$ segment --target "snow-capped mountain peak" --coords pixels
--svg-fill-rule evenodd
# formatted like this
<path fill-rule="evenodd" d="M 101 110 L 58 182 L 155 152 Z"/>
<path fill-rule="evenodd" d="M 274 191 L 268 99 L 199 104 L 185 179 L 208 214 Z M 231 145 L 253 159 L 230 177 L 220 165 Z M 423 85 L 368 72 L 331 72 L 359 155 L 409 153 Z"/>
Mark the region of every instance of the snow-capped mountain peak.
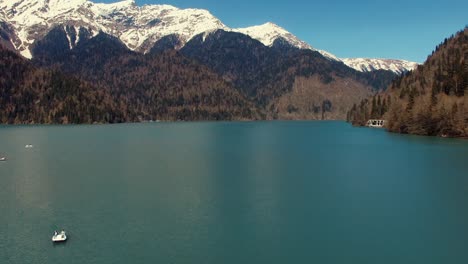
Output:
<path fill-rule="evenodd" d="M 75 34 L 82 28 L 89 32 L 91 36 L 95 36 L 101 31 L 118 38 L 130 49 L 144 53 L 150 50 L 156 41 L 168 35 L 176 35 L 179 39 L 179 48 L 185 45 L 190 39 L 199 34 L 204 34 L 205 38 L 211 32 L 221 29 L 245 34 L 261 42 L 267 46 L 272 46 L 276 40 L 280 39 L 299 49 L 310 49 L 318 52 L 330 60 L 341 61 L 347 65 L 359 71 L 390 70 L 398 74 L 415 68 L 417 63 L 398 60 L 372 59 L 340 59 L 326 51 L 316 49 L 283 28 L 271 22 L 256 26 L 232 29 L 225 25 L 208 11 L 203 9 L 182 9 L 169 5 L 150 5 L 138 6 L 134 0 L 124 0 L 113 3 L 95 3 L 88 0 L 0 0 L 0 21 L 6 22 L 9 32 L 11 45 L 23 55 L 28 58 L 32 57 L 30 48 L 35 41 L 43 37 L 56 26 L 67 26 L 74 29 Z M 76 46 L 80 39 L 68 36 L 71 49 Z M 66 29 L 66 34 L 71 34 Z"/>
<path fill-rule="evenodd" d="M 316 49 L 309 44 L 301 40 L 297 37 L 283 28 L 271 22 L 266 23 L 261 25 L 242 28 L 233 29 L 233 31 L 239 32 L 247 35 L 253 38 L 258 40 L 267 46 L 272 46 L 275 40 L 281 38 L 283 39 L 293 46 L 300 49 L 308 49 L 316 51 L 320 53 L 327 58 L 331 60 L 339 61 L 340 59 L 334 55 L 330 53 L 323 50 Z"/>
<path fill-rule="evenodd" d="M 34 41 L 44 36 L 54 27 L 58 25 L 70 25 L 77 28 L 84 27 L 94 36 L 101 31 L 117 37 L 131 49 L 142 52 L 147 52 L 156 41 L 167 35 L 177 34 L 183 44 L 198 34 L 219 29 L 230 30 L 222 22 L 205 9 L 181 9 L 168 5 L 153 5 L 137 6 L 134 0 L 126 0 L 110 4 L 96 3 L 86 0 L 0 0 L 0 19 L 6 21 L 14 28 L 17 35 L 12 38 L 13 45 L 23 56 L 31 58 L 30 48 Z"/>
<path fill-rule="evenodd" d="M 391 71 L 397 74 L 401 74 L 408 71 L 415 69 L 418 65 L 418 63 L 404 60 L 386 59 L 381 59 L 359 58 L 345 58 L 347 59 L 342 59 L 343 63 L 350 67 L 362 72 L 368 72 L 378 70 L 384 70 Z"/>
<path fill-rule="evenodd" d="M 234 31 L 239 32 L 248 35 L 253 38 L 258 40 L 267 46 L 271 46 L 277 38 L 281 37 L 296 47 L 303 49 L 313 49 L 310 45 L 303 41 L 299 39 L 295 36 L 281 27 L 271 22 L 266 23 L 261 25 L 243 28 L 232 29 Z"/>

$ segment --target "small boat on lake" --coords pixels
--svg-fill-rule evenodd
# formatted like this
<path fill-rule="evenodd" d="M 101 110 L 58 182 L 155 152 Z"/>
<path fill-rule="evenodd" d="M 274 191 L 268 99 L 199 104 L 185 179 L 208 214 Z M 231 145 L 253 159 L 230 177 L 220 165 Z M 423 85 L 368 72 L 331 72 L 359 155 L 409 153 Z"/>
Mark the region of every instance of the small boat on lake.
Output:
<path fill-rule="evenodd" d="M 29 144 L 25 145 L 25 148 L 33 148 L 33 145 L 32 144 Z"/>
<path fill-rule="evenodd" d="M 56 231 L 55 231 L 53 236 L 52 237 L 52 241 L 55 242 L 63 242 L 67 240 L 66 232 L 63 230 L 59 233 Z"/>
<path fill-rule="evenodd" d="M 0 157 L 0 161 L 6 161 L 6 157 Z"/>

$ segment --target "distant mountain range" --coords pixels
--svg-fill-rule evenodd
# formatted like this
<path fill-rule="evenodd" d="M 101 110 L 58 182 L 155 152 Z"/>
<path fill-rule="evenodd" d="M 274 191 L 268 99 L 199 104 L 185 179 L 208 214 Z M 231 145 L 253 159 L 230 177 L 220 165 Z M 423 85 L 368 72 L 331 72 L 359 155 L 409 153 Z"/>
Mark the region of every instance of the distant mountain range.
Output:
<path fill-rule="evenodd" d="M 202 33 L 206 35 L 217 30 L 240 32 L 260 41 L 267 46 L 271 46 L 277 39 L 282 39 L 293 46 L 302 49 L 310 49 L 318 52 L 329 59 L 343 62 L 347 65 L 359 71 L 389 70 L 398 74 L 415 68 L 416 63 L 398 60 L 380 59 L 340 59 L 328 52 L 316 49 L 279 26 L 269 22 L 262 25 L 245 28 L 229 28 L 207 10 L 197 9 L 181 9 L 168 5 L 147 5 L 140 7 L 132 0 L 127 0 L 111 4 L 94 3 L 87 0 L 0 0 L 0 20 L 8 24 L 8 30 L 3 30 L 4 34 L 9 35 L 12 46 L 28 59 L 32 57 L 30 48 L 36 40 L 43 38 L 51 29 L 59 25 L 68 27 L 68 33 L 76 35 L 83 27 L 90 33 L 89 37 L 95 36 L 101 31 L 118 38 L 130 49 L 138 52 L 147 53 L 157 41 L 166 36 L 172 35 L 179 39 L 175 48 L 180 49 L 190 40 L 197 35 Z M 72 49 L 81 39 L 69 37 L 69 45 Z"/>
<path fill-rule="evenodd" d="M 414 69 L 418 66 L 418 63 L 408 61 L 404 60 L 382 59 L 376 59 L 354 58 L 341 59 L 346 65 L 359 71 L 365 72 L 369 72 L 377 70 L 382 70 L 391 71 L 399 75 Z"/>
<path fill-rule="evenodd" d="M 129 122 L 146 120 L 238 120 L 273 119 L 344 119 L 347 111 L 353 104 L 388 86 L 396 76 L 413 68 L 416 64 L 404 61 L 367 59 L 340 59 L 328 52 L 316 49 L 280 27 L 272 23 L 246 28 L 231 29 L 204 9 L 180 9 L 167 5 L 147 5 L 140 7 L 133 1 L 125 1 L 112 4 L 98 4 L 85 0 L 0 0 L 0 49 L 18 65 L 27 65 L 32 74 L 14 72 L 19 67 L 7 67 L 0 74 L 0 81 L 15 77 L 15 82 L 4 87 L 2 98 L 9 107 L 0 109 L 1 122 L 14 123 L 64 123 Z M 44 97 L 44 92 L 49 93 L 47 79 L 56 80 L 55 75 L 70 81 L 76 88 L 59 90 L 63 82 L 53 83 L 67 104 L 44 105 L 50 96 Z M 82 109 L 75 105 L 84 97 L 90 106 Z M 38 78 L 36 72 L 46 72 L 48 77 L 36 84 Z M 100 93 L 103 102 L 93 100 L 91 94 Z M 16 57 L 7 52 L 17 52 L 30 61 Z M 78 87 L 86 87 L 82 92 Z"/>

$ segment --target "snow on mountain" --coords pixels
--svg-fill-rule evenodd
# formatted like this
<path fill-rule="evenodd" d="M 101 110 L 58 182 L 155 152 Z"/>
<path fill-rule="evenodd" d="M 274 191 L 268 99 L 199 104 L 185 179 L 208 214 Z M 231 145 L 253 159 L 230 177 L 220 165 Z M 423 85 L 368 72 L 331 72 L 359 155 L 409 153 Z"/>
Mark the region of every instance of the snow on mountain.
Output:
<path fill-rule="evenodd" d="M 412 70 L 417 67 L 418 63 L 403 60 L 385 59 L 350 58 L 341 59 L 326 51 L 316 49 L 307 43 L 301 40 L 283 28 L 273 23 L 269 22 L 262 25 L 243 28 L 232 29 L 235 31 L 248 35 L 253 38 L 258 40 L 267 46 L 272 46 L 275 40 L 279 38 L 282 38 L 295 47 L 302 49 L 310 49 L 318 52 L 328 59 L 342 62 L 348 66 L 362 72 L 368 72 L 378 70 L 386 70 L 391 71 L 397 74 Z"/>
<path fill-rule="evenodd" d="M 357 58 L 348 58 L 344 59 L 341 59 L 343 63 L 350 67 L 362 72 L 368 72 L 378 70 L 386 70 L 391 71 L 397 74 L 399 74 L 415 69 L 418 65 L 418 63 L 404 60 L 386 59 L 379 59 Z"/>
<path fill-rule="evenodd" d="M 303 49 L 313 49 L 310 45 L 305 42 L 300 40 L 289 32 L 275 24 L 270 22 L 268 22 L 262 25 L 261 25 L 244 28 L 233 29 L 233 31 L 245 34 L 253 38 L 258 40 L 267 46 L 271 46 L 277 38 L 282 37 L 290 43 L 296 47 Z"/>
<path fill-rule="evenodd" d="M 182 46 L 195 36 L 202 33 L 208 33 L 220 29 L 242 33 L 260 41 L 267 46 L 272 46 L 275 40 L 281 38 L 293 46 L 302 49 L 309 49 L 317 51 L 330 60 L 341 61 L 347 65 L 359 71 L 371 71 L 380 69 L 389 70 L 399 74 L 417 67 L 417 63 L 399 60 L 367 59 L 340 59 L 327 51 L 315 49 L 283 28 L 270 22 L 257 26 L 232 29 L 228 27 L 206 10 L 200 9 L 182 9 L 169 5 L 150 5 L 138 6 L 134 0 L 125 0 L 111 4 L 95 3 L 88 0 L 0 0 L 0 22 L 5 21 L 9 30 L 11 45 L 25 57 L 32 58 L 30 48 L 34 41 L 43 37 L 53 28 L 59 25 L 73 27 L 75 32 L 79 32 L 80 28 L 85 28 L 93 37 L 101 31 L 119 38 L 130 49 L 141 52 L 146 52 L 150 50 L 156 41 L 168 35 L 177 35 Z M 74 48 L 80 39 L 75 39 L 75 43 L 70 43 L 73 38 L 69 36 L 70 48 Z M 71 33 L 66 30 L 67 35 Z"/>
<path fill-rule="evenodd" d="M 17 33 L 18 38 L 12 41 L 17 50 L 25 57 L 31 58 L 30 47 L 36 39 L 39 39 L 45 35 L 56 25 L 65 25 L 74 26 L 77 33 L 80 27 L 85 27 L 94 36 L 101 31 L 117 37 L 131 49 L 142 52 L 147 52 L 155 42 L 165 36 L 175 34 L 179 36 L 182 46 L 197 34 L 210 32 L 220 29 L 242 33 L 260 41 L 267 46 L 271 46 L 276 39 L 281 37 L 295 47 L 302 49 L 309 49 L 316 50 L 329 59 L 340 60 L 333 55 L 325 51 L 315 49 L 286 30 L 270 22 L 261 25 L 246 28 L 232 29 L 228 27 L 206 10 L 198 9 L 181 9 L 168 5 L 146 5 L 141 7 L 137 6 L 134 0 L 126 0 L 110 4 L 96 3 L 86 0 L 0 0 L 0 18 L 10 23 Z M 75 46 L 70 43 L 70 47 Z"/>
<path fill-rule="evenodd" d="M 17 33 L 19 39 L 12 44 L 26 57 L 31 58 L 30 47 L 35 40 L 45 36 L 55 25 L 69 25 L 77 28 L 84 27 L 94 35 L 101 31 L 119 38 L 131 49 L 142 52 L 148 51 L 155 42 L 166 35 L 177 34 L 183 44 L 195 36 L 202 33 L 221 29 L 230 30 L 221 21 L 205 10 L 199 9 L 181 9 L 168 5 L 153 5 L 137 6 L 133 0 L 126 0 L 110 4 L 94 3 L 87 0 L 0 0 L 0 19 L 9 22 Z"/>
<path fill-rule="evenodd" d="M 340 60 L 332 54 L 325 51 L 316 49 L 307 43 L 301 40 L 283 28 L 271 22 L 266 23 L 261 25 L 243 28 L 232 29 L 233 31 L 242 33 L 247 35 L 254 39 L 258 40 L 267 46 L 272 46 L 275 40 L 279 38 L 282 38 L 295 47 L 302 49 L 309 49 L 317 51 L 327 58 L 338 61 Z"/>

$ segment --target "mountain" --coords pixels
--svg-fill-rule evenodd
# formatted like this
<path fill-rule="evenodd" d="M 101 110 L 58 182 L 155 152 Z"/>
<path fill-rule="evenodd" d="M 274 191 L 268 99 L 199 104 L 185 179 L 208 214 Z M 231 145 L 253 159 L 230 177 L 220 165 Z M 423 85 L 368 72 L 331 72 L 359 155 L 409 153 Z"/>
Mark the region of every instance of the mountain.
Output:
<path fill-rule="evenodd" d="M 283 28 L 271 22 L 268 22 L 262 25 L 243 28 L 232 29 L 235 32 L 239 32 L 249 36 L 259 41 L 265 45 L 271 47 L 276 42 L 274 41 L 282 40 L 292 46 L 301 49 L 308 49 L 319 52 L 323 56 L 332 60 L 339 61 L 337 57 L 332 54 L 322 50 L 318 50 L 314 48 L 305 42 L 301 40 Z"/>
<path fill-rule="evenodd" d="M 147 52 L 158 39 L 176 33 L 183 44 L 197 34 L 213 30 L 227 28 L 225 25 L 207 11 L 200 9 L 181 9 L 168 5 L 153 5 L 137 6 L 133 0 L 128 0 L 111 4 L 98 4 L 85 0 L 0 0 L 0 20 L 7 22 L 17 32 L 18 38 L 11 42 L 24 57 L 32 58 L 29 48 L 35 41 L 42 38 L 52 29 L 59 25 L 74 27 L 76 32 L 80 32 L 80 28 L 85 28 L 93 37 L 101 31 L 119 38 L 129 49 L 141 52 Z"/>
<path fill-rule="evenodd" d="M 183 56 L 177 51 L 166 51 L 155 54 L 142 54 L 129 50 L 124 43 L 117 38 L 102 32 L 94 37 L 79 42 L 74 49 L 65 49 L 66 43 L 62 43 L 68 33 L 62 27 L 58 27 L 53 30 L 42 40 L 37 42 L 33 51 L 34 58 L 32 62 L 39 66 L 56 69 L 66 74 L 71 75 L 91 83 L 109 92 L 125 114 L 125 121 L 152 120 L 158 119 L 163 120 L 249 120 L 261 118 L 261 113 L 255 105 L 248 100 L 231 85 L 207 67 L 197 63 Z"/>
<path fill-rule="evenodd" d="M 435 49 L 423 65 L 418 66 L 415 70 L 395 79 L 389 89 L 377 97 L 366 99 L 352 108 L 348 114 L 348 118 L 355 123 L 361 124 L 370 118 L 383 118 L 388 121 L 387 127 L 391 132 L 450 137 L 468 137 L 468 27 L 447 39 Z"/>
<path fill-rule="evenodd" d="M 59 25 L 65 27 L 71 50 L 81 40 L 79 32 L 84 31 L 89 32 L 87 38 L 95 36 L 101 31 L 118 38 L 131 50 L 143 53 L 149 52 L 153 47 L 163 45 L 159 41 L 163 39 L 165 49 L 181 48 L 194 37 L 202 33 L 206 34 L 221 29 L 227 31 L 239 32 L 247 35 L 270 47 L 278 40 L 300 49 L 310 49 L 318 52 L 330 60 L 342 61 L 334 55 L 324 50 L 316 49 L 284 29 L 270 22 L 257 26 L 233 29 L 228 27 L 206 10 L 200 9 L 181 9 L 168 5 L 145 5 L 140 7 L 132 0 L 126 0 L 111 4 L 95 3 L 85 0 L 0 0 L 0 23 L 3 23 L 2 28 L 9 28 L 5 31 L 0 28 L 0 34 L 9 36 L 4 45 L 10 45 L 27 58 L 33 57 L 30 49 L 35 41 L 43 38 L 51 30 Z M 397 60 L 343 59 L 344 64 L 360 71 L 381 70 L 390 70 L 397 74 L 410 70 L 415 67 L 411 63 Z M 167 41 L 166 36 L 171 36 L 171 41 Z"/>
<path fill-rule="evenodd" d="M 346 59 L 341 59 L 346 65 L 359 71 L 364 72 L 369 72 L 378 70 L 382 70 L 391 71 L 399 75 L 404 73 L 415 69 L 418 65 L 418 63 L 408 61 L 404 60 L 386 59 L 379 59 L 357 58 L 344 58 Z"/>
<path fill-rule="evenodd" d="M 259 41 L 265 45 L 271 47 L 275 45 L 275 43 L 281 42 L 286 45 L 300 49 L 309 49 L 318 52 L 325 57 L 331 60 L 343 62 L 346 65 L 356 70 L 363 72 L 368 72 L 381 70 L 390 71 L 398 75 L 408 71 L 410 71 L 417 67 L 418 63 L 403 60 L 387 59 L 348 58 L 341 59 L 329 52 L 317 49 L 305 42 L 301 40 L 283 28 L 271 22 L 268 22 L 262 25 L 235 29 L 231 30 L 245 34 Z"/>
<path fill-rule="evenodd" d="M 27 60 L 0 44 L 0 122 L 13 124 L 26 123 L 99 123 L 132 122 L 146 120 L 249 120 L 262 118 L 262 114 L 253 103 L 246 99 L 234 88 L 209 69 L 186 58 L 175 51 L 164 52 L 156 56 L 137 53 L 130 50 L 117 38 L 102 32 L 95 36 L 81 41 L 72 49 L 68 49 L 67 32 L 62 26 L 55 28 L 41 40 L 36 42 L 33 51 L 35 55 L 33 61 Z"/>
<path fill-rule="evenodd" d="M 242 33 L 251 37 L 261 42 L 266 46 L 271 46 L 276 39 L 281 38 L 285 39 L 286 41 L 290 43 L 294 46 L 301 49 L 313 49 L 310 45 L 303 41 L 302 41 L 292 34 L 279 26 L 270 22 L 268 22 L 262 25 L 235 29 L 232 31 Z"/>
<path fill-rule="evenodd" d="M 383 78 L 375 72 L 371 74 L 354 71 L 340 62 L 328 60 L 316 51 L 291 48 L 288 52 L 283 52 L 273 47 L 268 47 L 244 34 L 220 30 L 207 34 L 200 34 L 188 42 L 180 51 L 160 49 L 152 49 L 151 53 L 143 54 L 129 50 L 124 43 L 117 38 L 102 32 L 94 37 L 82 39 L 73 49 L 69 49 L 67 39 L 70 35 L 66 27 L 58 26 L 52 30 L 42 39 L 34 43 L 32 50 L 34 64 L 41 67 L 52 68 L 92 83 L 108 91 L 125 110 L 125 120 L 136 120 L 138 115 L 145 119 L 185 119 L 192 120 L 225 118 L 223 119 L 271 119 L 278 118 L 297 119 L 301 118 L 316 119 L 343 119 L 346 113 L 345 109 L 365 97 L 369 96 Z M 206 109 L 203 116 L 191 115 L 181 116 L 177 109 L 192 113 L 192 109 Z M 298 80 L 301 82 L 301 89 L 306 90 L 306 96 L 294 97 Z M 172 43 L 170 35 L 160 41 Z M 212 115 L 223 111 L 223 115 L 217 117 Z M 88 35 L 83 30 L 80 35 Z"/>
<path fill-rule="evenodd" d="M 326 58 L 316 51 L 291 47 L 275 47 L 275 43 L 270 47 L 265 46 L 259 41 L 241 33 L 219 30 L 208 34 L 198 35 L 191 40 L 180 50 L 183 55 L 209 67 L 225 79 L 230 82 L 244 94 L 258 105 L 266 108 L 271 118 L 292 119 L 344 119 L 348 106 L 371 94 L 375 90 L 382 89 L 388 85 L 395 76 L 392 72 L 384 71 L 377 71 L 370 73 L 364 73 L 356 71 L 348 67 L 341 62 Z M 333 107 L 324 107 L 331 104 Z"/>
<path fill-rule="evenodd" d="M 396 75 L 393 71 L 375 69 L 369 72 L 356 71 L 331 54 L 314 48 L 284 29 L 272 23 L 241 29 L 230 29 L 207 11 L 199 9 L 181 9 L 166 5 L 147 5 L 140 7 L 133 1 L 126 1 L 110 4 L 98 4 L 85 0 L 0 0 L 0 40 L 3 45 L 19 52 L 24 56 L 31 59 L 32 64 L 39 69 L 50 69 L 87 83 L 91 83 L 95 89 L 105 91 L 123 113 L 114 122 L 135 121 L 146 119 L 182 120 L 257 119 L 344 119 L 348 108 L 378 90 L 384 89 Z"/>

